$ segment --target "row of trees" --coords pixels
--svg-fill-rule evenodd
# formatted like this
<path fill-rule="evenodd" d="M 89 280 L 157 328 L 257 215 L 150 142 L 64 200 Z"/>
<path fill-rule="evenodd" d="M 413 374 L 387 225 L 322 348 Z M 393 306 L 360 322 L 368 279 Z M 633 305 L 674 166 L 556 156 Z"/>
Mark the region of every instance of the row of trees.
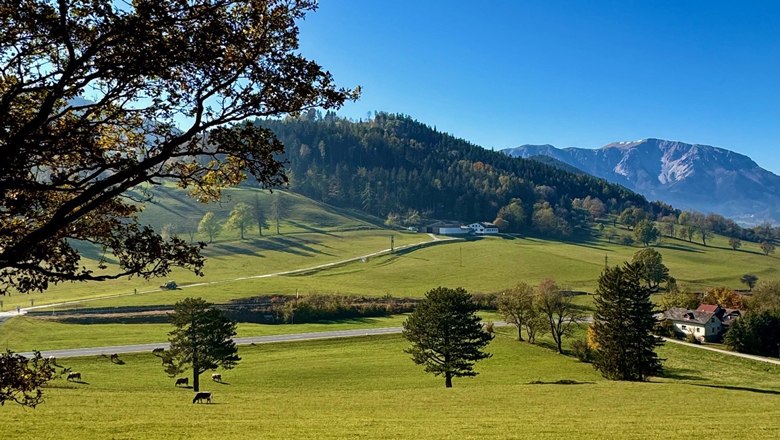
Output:
<path fill-rule="evenodd" d="M 224 224 L 228 228 L 239 232 L 240 239 L 244 240 L 246 231 L 256 225 L 259 237 L 263 237 L 263 230 L 269 228 L 269 219 L 274 222 L 277 236 L 280 232 L 280 220 L 286 216 L 288 212 L 287 203 L 278 191 L 272 195 L 268 216 L 261 202 L 259 196 L 255 195 L 252 206 L 241 201 L 235 204 Z M 210 211 L 203 216 L 198 224 L 198 231 L 207 238 L 210 244 L 224 227 L 214 212 Z"/>
<path fill-rule="evenodd" d="M 615 219 L 630 230 L 642 227 L 644 231 L 635 233 L 637 240 L 647 245 L 659 238 L 661 234 L 673 238 L 678 238 L 691 241 L 698 236 L 703 245 L 707 246 L 707 240 L 716 234 L 728 237 L 730 246 L 735 250 L 739 248 L 742 240 L 761 243 L 763 251 L 768 254 L 774 251 L 774 243 L 780 236 L 780 228 L 773 228 L 771 224 L 766 223 L 750 228 L 743 228 L 735 222 L 720 215 L 712 213 L 707 215 L 694 211 L 684 211 L 674 210 L 664 215 L 656 215 L 644 209 L 636 207 L 628 207 Z M 659 227 L 654 227 L 657 220 Z"/>
<path fill-rule="evenodd" d="M 641 283 L 644 269 L 640 263 L 627 263 L 622 266 L 605 268 L 600 277 L 595 299 L 596 309 L 589 331 L 588 349 L 591 353 L 589 358 L 604 377 L 614 380 L 643 381 L 662 372 L 662 364 L 654 350 L 662 341 L 653 334 L 656 323 L 654 306 L 650 299 L 651 289 Z M 411 355 L 414 362 L 423 366 L 426 372 L 445 376 L 445 387 L 452 387 L 452 377 L 476 376 L 473 366 L 477 361 L 493 356 L 483 350 L 493 338 L 492 327 L 483 327 L 477 314 L 477 306 L 470 295 L 462 288 L 450 289 L 439 287 L 426 293 L 425 298 L 404 324 L 403 334 L 412 345 L 405 351 Z M 545 279 L 535 289 L 524 282 L 504 292 L 498 298 L 499 311 L 507 321 L 517 327 L 518 340 L 522 341 L 524 330 L 529 342 L 533 344 L 538 334 L 549 331 L 555 342 L 559 353 L 563 353 L 561 342 L 583 318 L 571 301 L 571 295 L 561 290 L 551 279 Z"/>

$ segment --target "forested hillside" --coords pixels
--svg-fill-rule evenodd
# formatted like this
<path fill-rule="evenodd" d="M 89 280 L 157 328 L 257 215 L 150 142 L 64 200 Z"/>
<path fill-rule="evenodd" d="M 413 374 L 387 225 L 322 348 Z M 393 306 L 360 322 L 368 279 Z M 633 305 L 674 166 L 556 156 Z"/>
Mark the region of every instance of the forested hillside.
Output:
<path fill-rule="evenodd" d="M 461 221 L 493 220 L 499 218 L 506 230 L 535 228 L 540 233 L 563 236 L 575 233 L 579 225 L 585 225 L 588 215 L 606 211 L 617 212 L 629 206 L 653 209 L 643 197 L 622 187 L 588 175 L 576 175 L 536 161 L 515 158 L 485 149 L 432 128 L 405 116 L 379 113 L 367 121 L 355 122 L 341 119 L 330 113 L 323 117 L 313 111 L 300 117 L 281 120 L 259 120 L 255 122 L 274 131 L 286 148 L 291 189 L 313 198 L 336 205 L 355 207 L 400 223 L 414 224 L 422 219 L 449 219 Z M 591 213 L 581 202 L 587 198 L 599 207 Z"/>

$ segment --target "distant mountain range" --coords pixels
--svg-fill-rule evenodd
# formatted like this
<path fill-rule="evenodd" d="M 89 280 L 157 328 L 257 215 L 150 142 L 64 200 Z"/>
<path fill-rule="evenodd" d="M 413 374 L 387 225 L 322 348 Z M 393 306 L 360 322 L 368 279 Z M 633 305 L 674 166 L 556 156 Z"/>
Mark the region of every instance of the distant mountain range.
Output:
<path fill-rule="evenodd" d="M 747 156 L 728 150 L 707 145 L 693 144 L 651 138 L 637 141 L 612 143 L 598 149 L 574 148 L 560 149 L 550 145 L 526 145 L 501 151 L 513 157 L 531 158 L 538 156 L 547 156 L 590 174 L 624 186 L 645 196 L 650 200 L 661 200 L 682 209 L 692 209 L 706 213 L 715 212 L 745 224 L 757 224 L 765 221 L 780 224 L 780 176 L 762 168 Z"/>

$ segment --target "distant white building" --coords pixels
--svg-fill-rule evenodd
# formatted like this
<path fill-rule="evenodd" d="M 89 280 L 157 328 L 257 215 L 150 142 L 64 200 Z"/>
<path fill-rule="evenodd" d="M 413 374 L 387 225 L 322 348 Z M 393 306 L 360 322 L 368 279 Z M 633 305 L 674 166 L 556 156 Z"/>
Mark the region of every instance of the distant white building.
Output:
<path fill-rule="evenodd" d="M 432 233 L 442 235 L 465 235 L 471 233 L 472 231 L 469 227 L 465 227 L 460 225 L 461 224 L 453 223 L 438 222 L 433 224 L 426 227 L 425 230 L 428 233 Z"/>
<path fill-rule="evenodd" d="M 488 222 L 479 222 L 468 225 L 468 228 L 474 233 L 479 235 L 494 234 L 499 234 L 499 229 L 495 224 Z"/>

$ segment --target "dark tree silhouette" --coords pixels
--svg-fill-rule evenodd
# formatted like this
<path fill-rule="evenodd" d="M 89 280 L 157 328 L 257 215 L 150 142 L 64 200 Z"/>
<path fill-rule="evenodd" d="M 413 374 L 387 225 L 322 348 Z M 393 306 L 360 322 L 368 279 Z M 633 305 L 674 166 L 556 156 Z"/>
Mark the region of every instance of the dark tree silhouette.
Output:
<path fill-rule="evenodd" d="M 477 307 L 470 295 L 462 288 L 453 289 L 438 287 L 427 292 L 424 300 L 420 302 L 414 312 L 404 323 L 403 335 L 413 344 L 405 351 L 412 355 L 412 360 L 419 365 L 423 365 L 426 372 L 432 373 L 436 376 L 444 375 L 446 388 L 452 387 L 452 378 L 478 375 L 473 369 L 475 362 L 492 356 L 482 350 L 494 337 L 483 329 L 480 318 L 476 315 Z"/>
<path fill-rule="evenodd" d="M 315 107 L 334 108 L 357 96 L 354 91 L 334 87 L 332 76 L 315 62 L 298 55 L 298 21 L 317 6 L 313 0 L 142 0 L 123 2 L 82 0 L 60 1 L 32 0 L 1 8 L 2 37 L 0 41 L 0 122 L 0 292 L 45 290 L 51 282 L 101 280 L 130 275 L 149 277 L 167 275 L 175 265 L 200 273 L 203 266 L 200 247 L 174 237 L 166 240 L 136 221 L 137 204 L 128 199 L 145 198 L 141 185 L 156 184 L 165 178 L 189 189 L 201 200 L 215 200 L 223 187 L 239 183 L 247 173 L 266 188 L 287 182 L 279 157 L 284 148 L 271 131 L 243 122 L 246 118 L 284 115 Z M 73 241 L 89 241 L 115 255 L 117 271 L 95 271 L 82 267 Z"/>
<path fill-rule="evenodd" d="M 636 263 L 627 263 L 620 267 L 605 268 L 600 277 L 595 299 L 596 310 L 592 327 L 595 350 L 594 367 L 601 372 L 604 377 L 614 380 L 644 381 L 649 376 L 657 375 L 662 371 L 661 361 L 653 350 L 662 343 L 652 332 L 656 323 L 650 289 L 642 285 L 642 266 Z"/>
<path fill-rule="evenodd" d="M 199 391 L 199 376 L 204 372 L 218 368 L 231 369 L 240 361 L 235 344 L 232 339 L 236 332 L 236 324 L 225 316 L 222 311 L 211 307 L 212 305 L 199 298 L 187 298 L 175 304 L 171 319 L 175 329 L 169 333 L 170 349 L 165 351 L 163 357 L 163 364 L 168 375 L 174 377 L 191 368 L 193 373 L 193 386 L 195 391 Z"/>

